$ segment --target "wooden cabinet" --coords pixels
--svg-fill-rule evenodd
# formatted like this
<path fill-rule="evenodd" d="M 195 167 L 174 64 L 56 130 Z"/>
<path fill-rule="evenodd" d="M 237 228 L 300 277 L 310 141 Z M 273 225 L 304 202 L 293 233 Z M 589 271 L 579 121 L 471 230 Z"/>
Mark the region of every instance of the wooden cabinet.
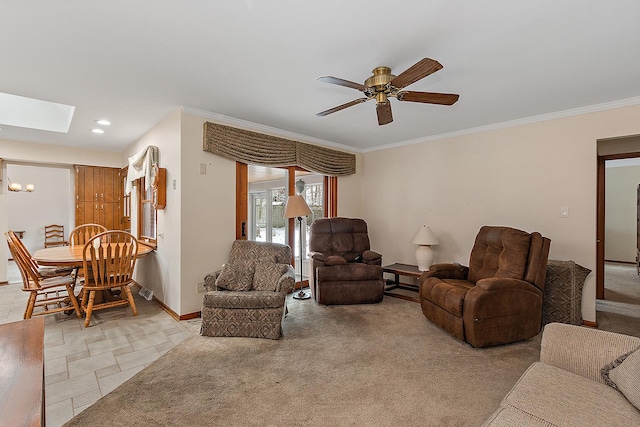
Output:
<path fill-rule="evenodd" d="M 88 166 L 75 166 L 76 210 L 76 226 L 89 223 L 96 223 L 104 226 L 110 230 L 123 229 L 122 193 L 123 194 L 121 170 L 117 168 L 94 167 Z"/>

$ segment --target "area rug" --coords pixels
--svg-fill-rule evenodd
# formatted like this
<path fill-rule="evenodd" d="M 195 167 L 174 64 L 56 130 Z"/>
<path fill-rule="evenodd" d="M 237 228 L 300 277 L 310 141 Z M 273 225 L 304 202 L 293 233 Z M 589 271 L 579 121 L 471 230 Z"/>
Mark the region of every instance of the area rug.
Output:
<path fill-rule="evenodd" d="M 151 425 L 174 426 L 437 426 L 479 426 L 496 408 L 527 367 L 539 358 L 540 336 L 527 341 L 493 348 L 475 349 L 433 325 L 422 314 L 418 303 L 387 297 L 381 303 L 372 305 L 322 306 L 311 300 L 289 300 L 289 313 L 284 322 L 284 338 L 277 341 L 249 338 L 190 337 L 68 422 L 66 426 L 147 426 Z"/>

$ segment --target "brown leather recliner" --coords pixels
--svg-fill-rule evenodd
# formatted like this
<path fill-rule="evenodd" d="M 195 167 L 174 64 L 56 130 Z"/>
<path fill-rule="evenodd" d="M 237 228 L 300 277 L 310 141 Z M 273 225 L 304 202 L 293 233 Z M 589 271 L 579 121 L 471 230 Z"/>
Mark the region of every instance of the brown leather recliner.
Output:
<path fill-rule="evenodd" d="M 509 227 L 485 226 L 480 229 L 471 253 L 469 267 L 458 264 L 434 264 L 420 278 L 420 300 L 423 313 L 431 321 L 458 338 L 476 347 L 482 347 L 509 343 L 531 338 L 540 332 L 541 326 L 543 296 L 550 241 L 537 232 L 529 233 Z"/>
<path fill-rule="evenodd" d="M 378 253 L 370 250 L 370 243 L 367 231 L 367 225 L 364 220 L 338 217 L 317 219 L 311 225 L 311 233 L 309 242 L 310 254 L 310 272 L 309 279 L 311 291 L 316 301 L 324 305 L 343 304 L 376 303 L 383 299 L 384 288 L 382 264 L 382 256 Z"/>

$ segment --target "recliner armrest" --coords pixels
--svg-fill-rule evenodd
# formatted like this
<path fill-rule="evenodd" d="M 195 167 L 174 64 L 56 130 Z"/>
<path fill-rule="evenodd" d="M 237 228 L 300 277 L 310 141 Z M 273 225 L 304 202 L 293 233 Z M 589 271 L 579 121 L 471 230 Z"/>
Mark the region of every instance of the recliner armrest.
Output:
<path fill-rule="evenodd" d="M 493 291 L 505 289 L 516 289 L 531 290 L 533 286 L 533 288 L 537 289 L 537 287 L 523 280 L 511 278 L 492 277 L 492 278 L 481 279 L 476 282 L 476 288 L 478 288 L 487 291 Z"/>
<path fill-rule="evenodd" d="M 382 263 L 382 255 L 374 251 L 370 250 L 365 250 L 362 254 L 362 259 L 365 264 L 372 265 L 381 265 Z"/>
<path fill-rule="evenodd" d="M 420 279 L 420 283 L 431 277 L 435 277 L 441 279 L 451 279 L 466 280 L 468 275 L 469 268 L 458 263 L 442 263 L 438 264 L 434 264 L 430 266 L 428 271 L 426 271 L 422 274 Z"/>
<path fill-rule="evenodd" d="M 276 287 L 275 292 L 282 292 L 286 294 L 292 292 L 295 286 L 295 272 L 292 266 L 289 266 L 288 270 L 279 278 Z"/>
<path fill-rule="evenodd" d="M 319 252 L 312 251 L 308 253 L 308 257 L 314 260 L 324 262 L 325 258 L 325 256 L 323 253 Z"/>

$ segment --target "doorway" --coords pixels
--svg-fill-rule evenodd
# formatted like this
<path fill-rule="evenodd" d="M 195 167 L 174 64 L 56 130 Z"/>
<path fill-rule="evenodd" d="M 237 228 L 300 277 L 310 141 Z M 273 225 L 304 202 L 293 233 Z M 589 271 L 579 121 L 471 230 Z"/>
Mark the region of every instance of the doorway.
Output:
<path fill-rule="evenodd" d="M 296 168 L 276 168 L 254 165 L 248 165 L 248 189 L 247 236 L 248 240 L 278 243 L 291 245 L 294 266 L 302 265 L 302 277 L 298 275 L 300 270 L 296 269 L 297 282 L 308 282 L 309 263 L 307 257 L 309 246 L 310 225 L 315 219 L 325 216 L 324 176 Z M 287 194 L 298 194 L 303 195 L 312 212 L 303 222 L 303 228 L 300 233 L 298 221 L 294 221 L 292 227 L 288 220 L 284 218 L 284 212 Z M 293 189 L 289 189 L 290 181 L 294 182 Z"/>
<path fill-rule="evenodd" d="M 599 154 L 608 153 L 598 157 L 597 216 L 596 311 L 619 314 L 640 313 L 640 277 L 638 273 L 638 230 L 640 219 L 638 184 L 640 184 L 640 151 L 616 150 L 598 141 Z M 632 136 L 630 141 L 625 141 L 628 149 L 628 143 L 638 138 Z M 615 141 L 619 146 L 620 139 Z"/>

